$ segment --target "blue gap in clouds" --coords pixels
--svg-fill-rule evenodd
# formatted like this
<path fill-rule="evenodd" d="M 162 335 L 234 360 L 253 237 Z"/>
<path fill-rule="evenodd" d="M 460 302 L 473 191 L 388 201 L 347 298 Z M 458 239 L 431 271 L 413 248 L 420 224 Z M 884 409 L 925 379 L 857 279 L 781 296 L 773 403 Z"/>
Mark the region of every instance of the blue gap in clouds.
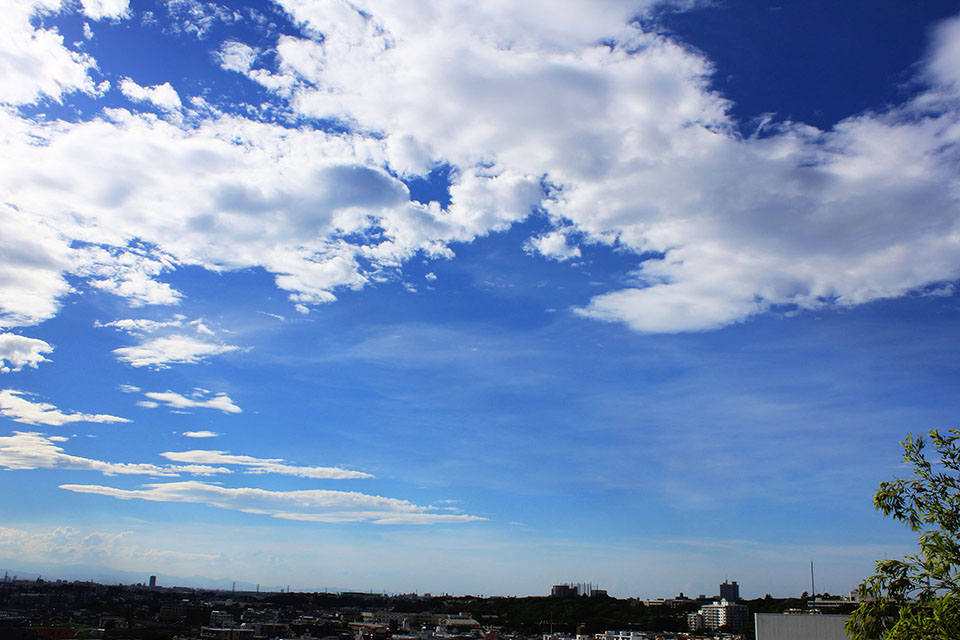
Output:
<path fill-rule="evenodd" d="M 409 189 L 411 200 L 424 204 L 434 201 L 438 202 L 442 208 L 447 208 L 451 202 L 450 190 L 451 182 L 451 175 L 455 168 L 448 164 L 440 164 L 432 169 L 426 176 L 416 176 L 402 180 Z"/>
<path fill-rule="evenodd" d="M 405 263 L 398 272 L 402 282 L 413 284 L 418 293 L 410 293 L 397 281 L 369 285 L 360 291 L 340 290 L 334 292 L 344 305 L 322 306 L 322 313 L 341 314 L 346 308 L 365 317 L 387 317 L 392 322 L 414 321 L 425 316 L 436 321 L 502 323 L 516 328 L 537 326 L 551 322 L 557 313 L 566 315 L 572 307 L 587 304 L 593 296 L 631 284 L 634 272 L 645 257 L 601 245 L 584 245 L 582 258 L 560 262 L 525 252 L 524 245 L 527 240 L 552 228 L 544 217 L 533 215 L 504 231 L 491 233 L 467 243 L 452 243 L 450 247 L 456 255 L 455 260 L 427 259 L 419 255 Z M 436 274 L 436 280 L 426 280 L 427 273 Z"/>
<path fill-rule="evenodd" d="M 43 28 L 54 28 L 63 34 L 66 45 L 88 53 L 97 61 L 97 69 L 90 71 L 94 82 L 109 80 L 112 86 L 105 96 L 97 99 L 78 92 L 65 96 L 63 106 L 49 101 L 22 109 L 24 116 L 46 114 L 69 121 L 87 120 L 105 107 L 132 107 L 131 103 L 119 91 L 120 81 L 126 76 L 143 86 L 151 86 L 169 82 L 189 108 L 189 96 L 200 96 L 224 112 L 279 122 L 289 120 L 285 104 L 269 91 L 238 73 L 221 69 L 213 53 L 228 39 L 238 40 L 265 52 L 271 51 L 280 35 L 302 35 L 280 12 L 269 12 L 267 25 L 256 24 L 248 16 L 228 26 L 216 20 L 202 37 L 172 29 L 166 3 L 151 2 L 134 5 L 131 17 L 121 20 L 89 20 L 79 13 L 45 14 L 34 21 Z M 91 40 L 84 40 L 83 23 L 88 23 L 94 35 Z M 260 114 L 250 114 L 248 106 L 270 105 Z M 270 66 L 269 56 L 262 54 L 258 66 Z M 135 110 L 155 110 L 148 103 L 138 103 Z M 154 21 L 145 20 L 147 10 L 153 13 Z"/>
<path fill-rule="evenodd" d="M 801 121 L 827 130 L 846 117 L 900 103 L 920 87 L 914 82 L 919 63 L 928 49 L 930 28 L 937 22 L 956 14 L 960 8 L 955 1 L 904 2 L 897 0 L 859 0 L 840 2 L 825 0 L 791 0 L 759 3 L 746 0 L 729 0 L 686 12 L 666 13 L 658 17 L 659 26 L 669 34 L 701 50 L 716 67 L 711 86 L 733 101 L 731 113 L 750 134 L 750 122 L 767 113 L 774 113 L 777 120 Z"/>

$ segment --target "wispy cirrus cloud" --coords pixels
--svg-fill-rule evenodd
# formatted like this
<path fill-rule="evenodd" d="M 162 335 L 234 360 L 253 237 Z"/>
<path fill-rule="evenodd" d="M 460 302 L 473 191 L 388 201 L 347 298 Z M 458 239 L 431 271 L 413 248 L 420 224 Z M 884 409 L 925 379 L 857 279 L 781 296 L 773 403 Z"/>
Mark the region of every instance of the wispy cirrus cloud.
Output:
<path fill-rule="evenodd" d="M 221 434 L 212 431 L 206 430 L 202 430 L 198 431 L 184 431 L 181 435 L 185 437 L 192 438 L 202 439 L 219 437 Z"/>
<path fill-rule="evenodd" d="M 196 364 L 216 355 L 239 350 L 238 346 L 220 343 L 211 339 L 217 334 L 208 327 L 203 318 L 189 320 L 183 314 L 176 314 L 168 319 L 158 320 L 147 318 L 125 318 L 103 323 L 99 322 L 95 323 L 96 327 L 111 328 L 131 334 L 140 338 L 140 343 L 132 346 L 117 348 L 113 352 L 118 359 L 135 367 L 166 368 L 173 364 Z M 184 328 L 193 333 L 183 333 Z M 148 337 L 154 334 L 159 334 L 154 337 Z"/>
<path fill-rule="evenodd" d="M 196 364 L 202 362 L 210 357 L 239 350 L 239 346 L 234 345 L 214 343 L 184 335 L 173 335 L 145 341 L 138 345 L 118 348 L 113 350 L 117 359 L 134 367 L 151 367 L 159 369 L 166 368 L 174 364 Z"/>
<path fill-rule="evenodd" d="M 44 355 L 53 352 L 53 347 L 45 341 L 10 333 L 0 333 L 0 373 L 6 373 L 19 371 L 25 366 L 37 368 L 39 363 L 49 361 Z"/>
<path fill-rule="evenodd" d="M 143 463 L 122 463 L 105 461 L 67 454 L 57 442 L 63 442 L 63 438 L 49 437 L 37 432 L 15 432 L 12 436 L 0 437 L 0 467 L 12 470 L 47 469 L 62 469 L 94 471 L 107 475 L 144 475 L 173 477 L 183 473 L 198 475 L 208 475 L 222 473 L 230 473 L 230 469 L 199 465 L 159 465 Z"/>
<path fill-rule="evenodd" d="M 313 479 L 325 479 L 332 480 L 373 478 L 372 474 L 336 467 L 306 466 L 292 465 L 281 459 L 265 459 L 242 455 L 233 455 L 223 451 L 194 450 L 190 451 L 160 453 L 162 457 L 179 464 L 158 465 L 149 463 L 122 463 L 105 461 L 67 454 L 61 444 L 70 439 L 59 436 L 50 436 L 35 432 L 14 432 L 13 436 L 0 437 L 0 466 L 11 470 L 44 469 L 67 469 L 97 471 L 107 475 L 150 475 L 161 476 L 230 474 L 236 472 L 231 467 L 239 467 L 249 474 L 274 474 Z M 187 432 L 194 434 L 188 437 L 208 437 L 213 432 Z"/>
<path fill-rule="evenodd" d="M 34 402 L 24 397 L 28 393 L 13 389 L 2 389 L 0 393 L 0 415 L 24 424 L 57 426 L 77 422 L 104 423 L 130 423 L 130 419 L 104 414 L 92 414 L 79 412 L 69 413 L 62 412 L 53 404 L 42 402 Z"/>
<path fill-rule="evenodd" d="M 174 327 L 182 327 L 187 318 L 182 315 L 178 314 L 173 316 L 170 320 L 156 320 L 144 318 L 125 318 L 103 323 L 96 321 L 94 326 L 100 327 L 111 328 L 134 334 L 142 334 L 151 333 L 165 328 Z"/>
<path fill-rule="evenodd" d="M 310 466 L 300 466 L 288 464 L 284 459 L 265 459 L 242 455 L 234 455 L 224 451 L 210 450 L 192 450 L 180 452 L 166 452 L 159 454 L 172 461 L 185 463 L 204 464 L 238 465 L 244 467 L 247 473 L 259 474 L 269 473 L 317 479 L 363 479 L 375 477 L 368 473 L 334 467 Z"/>
<path fill-rule="evenodd" d="M 456 523 L 485 520 L 481 517 L 463 514 L 434 513 L 430 508 L 417 505 L 405 500 L 353 492 L 322 490 L 275 491 L 249 487 L 233 488 L 196 481 L 146 484 L 140 489 L 128 490 L 99 485 L 64 484 L 59 487 L 72 492 L 102 495 L 120 499 L 135 499 L 163 502 L 198 503 L 225 509 L 269 516 L 281 519 L 332 523 L 369 522 L 375 524 L 423 524 Z"/>
<path fill-rule="evenodd" d="M 218 393 L 211 396 L 209 391 L 197 388 L 189 397 L 172 391 L 158 392 L 147 392 L 143 394 L 150 400 L 140 404 L 149 408 L 156 407 L 160 404 L 177 409 L 205 408 L 219 410 L 225 413 L 241 413 L 242 409 L 236 405 L 226 393 Z"/>

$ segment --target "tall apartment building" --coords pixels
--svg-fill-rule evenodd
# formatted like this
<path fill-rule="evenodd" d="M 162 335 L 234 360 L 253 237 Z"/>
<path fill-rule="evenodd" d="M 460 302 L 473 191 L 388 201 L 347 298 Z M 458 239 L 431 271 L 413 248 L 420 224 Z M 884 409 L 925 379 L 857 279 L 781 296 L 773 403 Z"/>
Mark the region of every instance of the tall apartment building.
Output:
<path fill-rule="evenodd" d="M 735 604 L 739 599 L 739 587 L 736 581 L 729 583 L 725 581 L 720 584 L 720 598 Z"/>
<path fill-rule="evenodd" d="M 720 601 L 708 604 L 701 607 L 698 613 L 688 616 L 688 624 L 701 623 L 705 629 L 714 630 L 726 627 L 734 630 L 738 629 L 749 621 L 749 608 L 745 605 L 740 605 L 721 599 Z M 698 614 L 699 618 L 693 617 Z"/>

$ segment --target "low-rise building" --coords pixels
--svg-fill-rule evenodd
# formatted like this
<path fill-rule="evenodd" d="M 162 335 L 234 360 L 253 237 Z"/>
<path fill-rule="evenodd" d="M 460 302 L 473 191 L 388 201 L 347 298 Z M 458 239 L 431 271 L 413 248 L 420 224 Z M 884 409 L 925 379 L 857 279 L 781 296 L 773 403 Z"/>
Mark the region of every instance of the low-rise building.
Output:
<path fill-rule="evenodd" d="M 779 614 L 773 613 L 756 613 L 755 618 L 756 640 L 849 640 L 843 628 L 849 616 L 832 614 L 813 614 L 804 612 Z"/>
<path fill-rule="evenodd" d="M 595 634 L 595 640 L 648 640 L 649 637 L 644 633 L 637 631 L 605 631 L 605 632 Z"/>
<path fill-rule="evenodd" d="M 254 640 L 254 630 L 241 628 L 222 628 L 203 626 L 200 631 L 200 637 L 204 640 Z"/>
<path fill-rule="evenodd" d="M 219 628 L 229 628 L 235 626 L 235 620 L 233 615 L 225 611 L 215 610 L 210 613 L 209 626 Z"/>

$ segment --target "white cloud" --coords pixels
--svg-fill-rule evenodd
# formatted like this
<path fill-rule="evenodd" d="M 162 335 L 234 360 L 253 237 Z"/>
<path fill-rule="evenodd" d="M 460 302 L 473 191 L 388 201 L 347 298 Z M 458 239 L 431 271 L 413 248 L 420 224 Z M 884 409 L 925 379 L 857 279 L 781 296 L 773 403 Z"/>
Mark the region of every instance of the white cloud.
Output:
<path fill-rule="evenodd" d="M 19 105 L 36 103 L 44 97 L 57 101 L 66 93 L 78 91 L 94 94 L 97 90 L 88 72 L 96 66 L 96 62 L 89 55 L 70 50 L 65 46 L 62 35 L 56 29 L 34 29 L 30 23 L 32 17 L 38 14 L 58 12 L 61 8 L 61 0 L 27 0 L 0 3 L 0 103 Z"/>
<path fill-rule="evenodd" d="M 175 326 L 177 327 L 182 326 L 182 321 L 175 320 L 171 321 L 158 321 L 147 319 L 138 319 L 128 318 L 126 319 L 120 319 L 105 323 L 96 322 L 94 326 L 101 327 L 109 327 L 130 333 L 151 333 L 161 328 Z"/>
<path fill-rule="evenodd" d="M 142 390 L 140 387 L 133 385 L 126 384 L 122 384 L 118 387 L 121 392 L 128 393 L 136 393 Z"/>
<path fill-rule="evenodd" d="M 238 12 L 215 2 L 206 2 L 199 0 L 166 0 L 167 9 L 170 20 L 169 28 L 177 32 L 190 34 L 200 39 L 204 38 L 212 27 L 218 22 L 223 22 L 229 24 L 242 20 L 242 15 Z"/>
<path fill-rule="evenodd" d="M 205 336 L 214 336 L 215 332 L 207 326 L 202 318 L 187 321 L 187 317 L 181 314 L 174 314 L 170 320 L 155 320 L 144 318 L 126 318 L 104 323 L 95 322 L 95 327 L 109 327 L 132 334 L 147 334 L 160 332 L 167 329 L 186 328 L 191 328 L 199 334 Z"/>
<path fill-rule="evenodd" d="M 51 224 L 38 217 L 27 215 L 4 202 L 0 207 L 0 227 L 5 231 L 0 236 L 0 327 L 32 325 L 54 316 L 58 308 L 58 299 L 71 289 L 61 274 L 73 265 L 70 246 Z M 0 132 L 4 129 L 5 112 L 0 109 Z M 19 133 L 26 137 L 27 130 L 23 127 Z"/>
<path fill-rule="evenodd" d="M 129 99 L 136 102 L 148 102 L 165 111 L 178 111 L 182 106 L 181 100 L 178 94 L 169 83 L 147 87 L 141 86 L 129 78 L 124 78 L 120 86 L 121 92 Z"/>
<path fill-rule="evenodd" d="M 108 533 L 96 531 L 84 534 L 75 529 L 68 527 L 57 528 L 51 531 L 41 533 L 3 526 L 0 530 L 0 548 L 8 557 L 47 558 L 60 561 L 64 559 L 77 560 L 81 558 L 101 557 L 103 553 L 113 549 L 130 532 Z"/>
<path fill-rule="evenodd" d="M 50 530 L 30 530 L 0 525 L 0 553 L 5 557 L 21 558 L 32 562 L 81 563 L 102 566 L 118 560 L 124 565 L 132 559 L 140 559 L 155 563 L 158 559 L 195 561 L 219 558 L 215 554 L 192 553 L 151 548 L 143 549 L 128 543 L 134 535 L 131 531 L 109 532 L 90 530 L 84 531 L 69 527 L 60 527 Z"/>
<path fill-rule="evenodd" d="M 81 0 L 82 9 L 85 15 L 94 20 L 100 20 L 106 18 L 117 19 L 129 17 L 129 11 L 128 0 Z"/>
<path fill-rule="evenodd" d="M 604 244 L 637 254 L 636 286 L 598 296 L 578 312 L 588 317 L 625 323 L 642 332 L 712 329 L 781 307 L 851 306 L 960 278 L 960 187 L 956 163 L 958 139 L 957 18 L 939 25 L 922 71 L 929 90 L 898 108 L 849 118 L 828 132 L 792 122 L 768 127 L 762 137 L 741 137 L 726 100 L 709 89 L 711 65 L 703 56 L 630 20 L 655 2 L 569 1 L 560 12 L 544 1 L 479 3 L 457 0 L 428 6 L 418 0 L 290 1 L 280 2 L 309 37 L 280 36 L 271 52 L 230 39 L 217 50 L 220 64 L 259 83 L 299 115 L 343 121 L 352 132 L 337 134 L 284 127 L 194 107 L 188 127 L 173 118 L 114 109 L 89 122 L 40 124 L 0 111 L 0 186 L 9 205 L 0 205 L 0 324 L 23 326 L 54 316 L 71 274 L 137 304 L 175 304 L 181 295 L 160 279 L 165 272 L 192 265 L 215 271 L 262 266 L 300 312 L 336 298 L 337 289 L 360 289 L 414 257 L 453 257 L 450 245 L 510 227 L 538 207 L 556 226 L 527 245 L 558 261 L 577 257 L 567 239 Z M 97 92 L 88 75 L 94 61 L 64 48 L 58 33 L 32 30 L 29 4 L 5 9 L 3 26 L 24 51 L 0 48 L 0 100 L 20 104 L 73 91 Z M 169 336 L 114 352 L 135 367 L 196 361 L 237 347 Z M 450 206 L 413 203 L 398 176 L 421 174 L 441 161 L 453 165 Z M 211 3 L 171 2 L 170 12 L 182 29 L 202 36 L 215 21 L 234 22 L 239 16 Z M 187 111 L 170 85 L 142 87 L 131 80 L 120 88 L 132 97 Z"/>
<path fill-rule="evenodd" d="M 569 245 L 567 236 L 563 231 L 555 230 L 529 240 L 527 244 L 528 251 L 535 251 L 545 256 L 562 262 L 574 258 L 582 256 L 579 247 Z"/>
<path fill-rule="evenodd" d="M 317 117 L 348 117 L 364 127 L 409 141 L 464 169 L 452 192 L 451 215 L 477 234 L 512 223 L 536 203 L 591 242 L 619 245 L 640 254 L 659 253 L 665 257 L 638 262 L 638 287 L 597 297 L 581 313 L 600 319 L 622 321 L 641 331 L 677 331 L 715 328 L 782 305 L 804 308 L 858 304 L 960 276 L 956 156 L 957 88 L 952 71 L 959 66 L 951 22 L 941 28 L 928 64 L 938 84 L 919 99 L 889 112 L 851 118 L 827 133 L 789 122 L 771 130 L 766 138 L 740 138 L 723 99 L 709 90 L 710 62 L 666 38 L 626 26 L 621 3 L 605 16 L 576 25 L 565 17 L 532 26 L 528 7 L 473 7 L 454 2 L 422 16 L 419 3 L 366 1 L 355 6 L 333 1 L 319 7 L 290 0 L 284 6 L 324 39 L 279 39 L 280 71 L 298 80 L 292 104 L 301 112 Z M 509 174 L 518 183 L 540 176 L 561 188 L 546 197 L 510 198 L 494 182 Z M 531 245 L 554 257 L 573 257 L 575 250 L 550 234 L 531 240 Z M 428 99 L 421 87 L 437 86 L 445 99 Z M 479 164 L 496 168 L 490 176 L 470 168 Z M 572 16 L 587 6 L 570 2 Z M 615 46 L 593 44 L 615 39 Z"/>
<path fill-rule="evenodd" d="M 204 464 L 239 465 L 247 468 L 247 473 L 271 473 L 317 479 L 360 479 L 373 478 L 371 474 L 334 467 L 307 467 L 286 464 L 283 459 L 264 459 L 241 455 L 233 455 L 223 451 L 207 450 L 194 450 L 179 452 L 164 452 L 159 455 L 176 462 Z"/>
<path fill-rule="evenodd" d="M 138 247 L 128 247 L 124 249 L 106 248 L 99 246 L 85 246 L 75 250 L 76 266 L 72 269 L 75 274 L 86 278 L 90 285 L 126 299 L 131 306 L 156 305 L 172 305 L 178 303 L 182 295 L 168 284 L 157 280 L 159 276 L 175 267 L 175 260 L 157 250 L 147 251 Z"/>
<path fill-rule="evenodd" d="M 424 276 L 427 281 L 433 282 L 437 280 L 437 277 L 435 273 L 429 272 Z"/>
<path fill-rule="evenodd" d="M 36 369 L 40 363 L 48 361 L 44 354 L 53 353 L 53 347 L 41 340 L 9 333 L 0 333 L 0 372 L 5 373 L 20 371 L 25 365 Z"/>
<path fill-rule="evenodd" d="M 173 335 L 146 341 L 136 346 L 118 348 L 112 351 L 118 359 L 135 367 L 145 367 L 166 368 L 172 364 L 195 364 L 215 355 L 236 351 L 239 347 L 232 345 L 210 343 L 187 336 L 181 335 Z"/>
<path fill-rule="evenodd" d="M 134 475 L 175 476 L 182 472 L 204 475 L 219 473 L 230 473 L 229 469 L 197 465 L 178 466 L 166 465 L 162 466 L 142 463 L 115 463 L 71 455 L 64 452 L 63 448 L 54 444 L 54 439 L 39 433 L 15 431 L 13 436 L 0 436 L 0 467 L 12 470 L 51 469 L 65 469 L 95 471 L 107 475 Z"/>
<path fill-rule="evenodd" d="M 225 69 L 242 73 L 249 71 L 255 62 L 258 55 L 258 50 L 243 43 L 235 41 L 228 41 L 223 44 L 218 52 L 218 57 L 222 67 Z"/>
<path fill-rule="evenodd" d="M 66 413 L 60 411 L 52 404 L 41 402 L 33 402 L 24 398 L 25 392 L 12 389 L 2 389 L 0 393 L 0 415 L 15 421 L 27 424 L 57 426 L 77 422 L 106 423 L 126 423 L 131 421 L 121 417 L 104 414 Z"/>
<path fill-rule="evenodd" d="M 219 393 L 211 397 L 203 390 L 197 390 L 190 398 L 169 390 L 165 392 L 148 392 L 143 395 L 155 402 L 162 403 L 167 406 L 179 409 L 192 408 L 205 408 L 216 409 L 226 413 L 241 413 L 242 409 L 238 406 L 224 393 Z"/>
<path fill-rule="evenodd" d="M 97 485 L 64 484 L 59 487 L 74 492 L 102 495 L 122 499 L 137 499 L 162 502 L 197 503 L 249 513 L 266 515 L 283 519 L 334 523 L 357 522 L 371 522 L 375 524 L 424 524 L 466 522 L 484 519 L 473 515 L 431 513 L 429 508 L 416 505 L 408 501 L 354 492 L 323 490 L 275 491 L 254 488 L 231 488 L 195 481 L 146 484 L 143 489 L 129 490 Z"/>
<path fill-rule="evenodd" d="M 183 437 L 196 438 L 211 438 L 218 437 L 222 434 L 207 430 L 201 430 L 199 431 L 187 431 L 182 433 Z"/>

